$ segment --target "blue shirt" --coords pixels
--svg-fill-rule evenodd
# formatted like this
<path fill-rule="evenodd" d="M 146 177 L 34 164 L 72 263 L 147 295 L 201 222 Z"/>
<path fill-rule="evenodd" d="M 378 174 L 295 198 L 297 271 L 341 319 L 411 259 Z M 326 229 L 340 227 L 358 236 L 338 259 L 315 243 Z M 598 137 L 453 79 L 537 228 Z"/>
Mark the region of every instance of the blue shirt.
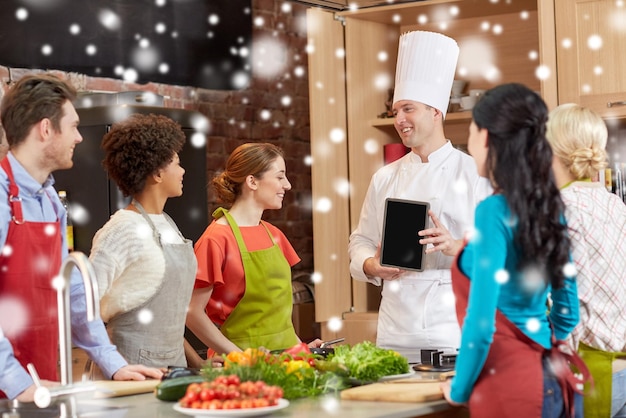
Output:
<path fill-rule="evenodd" d="M 456 374 L 452 381 L 451 396 L 453 401 L 461 403 L 466 402 L 483 367 L 494 336 L 496 309 L 500 311 L 527 336 L 547 349 L 551 347 L 551 321 L 557 340 L 565 339 L 579 321 L 579 305 L 575 277 L 568 277 L 563 288 L 553 291 L 550 285 L 546 285 L 545 277 L 539 273 L 523 275 L 517 268 L 519 254 L 514 245 L 515 226 L 506 200 L 503 195 L 497 194 L 487 198 L 477 206 L 475 216 L 475 231 L 460 257 L 460 268 L 471 281 L 466 315 L 462 328 L 461 345 L 456 363 Z M 548 319 L 547 302 L 549 294 L 553 302 Z"/>
<path fill-rule="evenodd" d="M 111 343 L 101 318 L 91 322 L 87 321 L 85 290 L 83 281 L 77 269 L 74 269 L 71 279 L 70 301 L 72 332 L 72 340 L 75 345 L 85 350 L 109 378 L 118 370 L 128 364 Z M 38 183 L 9 152 L 8 157 L 11 164 L 15 180 L 20 190 L 19 194 L 22 200 L 23 218 L 28 221 L 45 222 L 53 222 L 60 218 L 61 230 L 65 232 L 67 215 L 53 186 L 54 180 L 51 174 L 43 185 Z M 14 398 L 30 386 L 33 382 L 26 370 L 22 367 L 14 356 L 10 343 L 0 329 L 0 390 L 4 391 L 10 399 Z M 4 170 L 0 168 L 0 248 L 4 247 L 12 214 L 8 202 L 9 179 Z M 66 257 L 68 252 L 65 234 L 61 234 L 63 238 L 62 247 L 62 258 Z"/>

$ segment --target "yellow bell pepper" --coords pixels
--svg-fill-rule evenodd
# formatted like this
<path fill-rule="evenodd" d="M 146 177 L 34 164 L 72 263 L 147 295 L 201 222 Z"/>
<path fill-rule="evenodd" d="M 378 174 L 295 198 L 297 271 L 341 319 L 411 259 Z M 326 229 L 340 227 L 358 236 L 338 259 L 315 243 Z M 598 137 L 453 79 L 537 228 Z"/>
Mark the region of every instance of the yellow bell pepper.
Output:
<path fill-rule="evenodd" d="M 293 373 L 301 379 L 302 377 L 302 373 L 300 372 L 304 369 L 307 369 L 311 367 L 309 363 L 307 361 L 301 360 L 290 360 L 292 361 L 285 362 L 286 373 L 289 374 Z"/>

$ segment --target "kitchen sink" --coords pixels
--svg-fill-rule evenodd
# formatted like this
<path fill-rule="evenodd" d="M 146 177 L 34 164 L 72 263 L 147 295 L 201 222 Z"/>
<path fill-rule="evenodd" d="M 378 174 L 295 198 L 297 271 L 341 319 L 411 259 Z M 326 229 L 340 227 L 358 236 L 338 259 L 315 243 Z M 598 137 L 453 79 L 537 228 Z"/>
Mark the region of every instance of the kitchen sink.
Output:
<path fill-rule="evenodd" d="M 23 403 L 13 400 L 2 399 L 0 402 L 0 418 L 58 418 L 60 415 L 60 409 L 59 405 L 54 405 L 44 408 L 39 408 L 33 403 Z M 96 418 L 100 417 L 113 418 L 120 418 L 126 416 L 127 408 L 103 405 L 101 402 L 91 400 L 87 401 L 79 401 L 77 403 L 77 414 L 79 418 Z"/>

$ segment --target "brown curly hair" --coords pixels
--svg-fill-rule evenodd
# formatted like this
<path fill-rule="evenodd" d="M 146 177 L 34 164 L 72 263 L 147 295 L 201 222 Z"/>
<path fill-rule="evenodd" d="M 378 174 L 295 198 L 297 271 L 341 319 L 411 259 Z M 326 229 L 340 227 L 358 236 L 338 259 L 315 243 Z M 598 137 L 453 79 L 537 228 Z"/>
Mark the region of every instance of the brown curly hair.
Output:
<path fill-rule="evenodd" d="M 179 124 L 166 116 L 151 114 L 147 115 L 139 114 L 133 114 L 124 121 L 114 124 L 111 129 L 103 138 L 101 146 L 106 153 L 102 163 L 110 178 L 114 181 L 125 196 L 133 196 L 144 189 L 147 178 L 169 164 L 173 159 L 175 154 L 180 152 L 186 139 L 185 135 Z"/>

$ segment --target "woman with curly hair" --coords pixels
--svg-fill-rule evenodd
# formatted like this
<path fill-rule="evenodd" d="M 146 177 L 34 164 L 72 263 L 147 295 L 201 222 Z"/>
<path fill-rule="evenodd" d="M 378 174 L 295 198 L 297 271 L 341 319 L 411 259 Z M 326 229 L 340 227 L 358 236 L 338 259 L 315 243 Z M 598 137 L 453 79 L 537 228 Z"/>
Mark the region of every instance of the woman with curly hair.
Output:
<path fill-rule="evenodd" d="M 548 110 L 541 97 L 521 84 L 505 84 L 487 91 L 473 109 L 467 148 L 475 160 L 480 175 L 489 179 L 496 191 L 476 207 L 474 232 L 454 264 L 452 270 L 452 282 L 456 300 L 458 321 L 462 328 L 461 345 L 457 359 L 455 378 L 443 385 L 445 396 L 452 405 L 467 404 L 472 417 L 564 417 L 581 416 L 581 407 L 574 408 L 574 387 L 565 383 L 576 380 L 566 365 L 568 360 L 574 360 L 583 372 L 584 366 L 578 357 L 565 355 L 560 349 L 563 341 L 579 321 L 578 301 L 574 267 L 570 258 L 570 244 L 564 219 L 564 205 L 560 197 L 551 171 L 552 155 L 545 133 Z"/>
<path fill-rule="evenodd" d="M 562 104 L 551 111 L 547 127 L 547 138 L 554 153 L 553 166 L 556 182 L 566 206 L 565 214 L 572 243 L 572 253 L 577 270 L 581 321 L 572 333 L 573 343 L 589 368 L 594 380 L 595 388 L 584 400 L 586 418 L 626 417 L 626 244 L 626 206 L 617 195 L 609 192 L 602 183 L 591 181 L 607 164 L 606 148 L 608 133 L 606 124 L 599 115 L 590 109 L 576 104 Z"/>
<path fill-rule="evenodd" d="M 193 286 L 197 265 L 191 241 L 184 238 L 175 223 L 163 210 L 167 200 L 182 195 L 184 170 L 180 165 L 179 153 L 185 141 L 185 136 L 179 124 L 164 116 L 136 114 L 117 124 L 103 137 L 102 146 L 105 152 L 103 166 L 123 194 L 132 198 L 128 206 L 115 212 L 108 221 L 94 236 L 90 259 L 94 266 L 100 292 L 101 313 L 112 341 L 127 360 L 154 367 L 187 366 L 184 348 L 185 317 Z"/>
<path fill-rule="evenodd" d="M 198 262 L 198 270 L 195 287 L 187 316 L 187 327 L 210 349 L 208 357 L 262 346 L 271 350 L 288 348 L 299 342 L 292 321 L 292 302 L 291 267 L 301 260 L 285 235 L 273 225 L 261 219 L 266 210 L 281 209 L 286 192 L 292 188 L 287 176 L 284 157 L 281 149 L 270 143 L 247 143 L 236 148 L 228 158 L 225 169 L 213 179 L 212 184 L 218 199 L 229 208 L 218 208 L 213 214 L 214 220 L 195 244 L 195 252 Z M 310 344 L 319 345 L 320 339 Z"/>

